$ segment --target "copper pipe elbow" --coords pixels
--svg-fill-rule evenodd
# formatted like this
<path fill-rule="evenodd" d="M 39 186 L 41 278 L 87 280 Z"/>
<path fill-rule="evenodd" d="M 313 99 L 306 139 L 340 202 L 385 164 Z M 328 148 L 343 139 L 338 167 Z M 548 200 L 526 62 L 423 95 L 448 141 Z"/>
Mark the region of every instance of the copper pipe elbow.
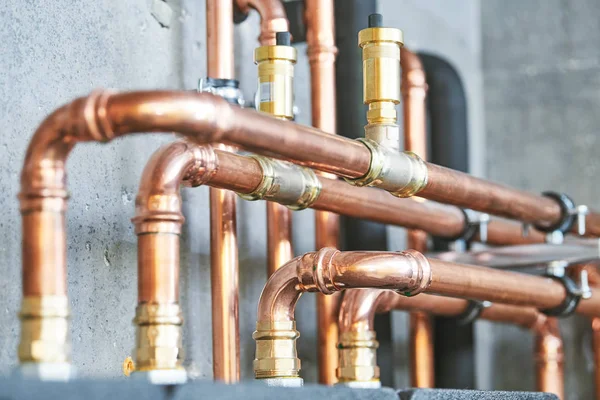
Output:
<path fill-rule="evenodd" d="M 276 44 L 276 32 L 289 32 L 289 22 L 281 0 L 236 0 L 236 3 L 239 9 L 245 14 L 249 13 L 252 8 L 259 13 L 261 20 L 261 32 L 259 38 L 261 46 Z"/>
<path fill-rule="evenodd" d="M 331 248 L 325 248 L 316 252 L 308 253 L 292 260 L 277 270 L 267 282 L 259 300 L 257 328 L 253 336 L 256 341 L 255 375 L 257 379 L 267 378 L 298 377 L 300 365 L 296 355 L 295 340 L 299 335 L 295 329 L 294 322 L 295 305 L 303 292 L 319 292 L 327 294 L 350 288 L 380 288 L 393 289 L 405 295 L 414 295 L 426 289 L 431 280 L 431 271 L 428 260 L 421 254 L 415 251 L 396 253 L 368 252 L 344 252 Z"/>

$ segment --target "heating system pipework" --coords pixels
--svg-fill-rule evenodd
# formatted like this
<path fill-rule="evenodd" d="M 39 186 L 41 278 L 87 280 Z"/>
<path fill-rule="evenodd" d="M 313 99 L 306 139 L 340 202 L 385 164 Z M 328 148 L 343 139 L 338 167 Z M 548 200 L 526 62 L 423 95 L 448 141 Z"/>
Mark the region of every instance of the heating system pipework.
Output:
<path fill-rule="evenodd" d="M 363 101 L 367 108 L 363 139 L 353 140 L 336 135 L 335 35 L 334 0 L 305 0 L 306 55 L 298 53 L 284 6 L 279 0 L 206 0 L 207 76 L 201 79 L 197 91 L 95 91 L 55 110 L 41 123 L 29 142 L 21 173 L 19 198 L 22 221 L 22 291 L 18 377 L 35 385 L 58 380 L 72 386 L 77 381 L 72 364 L 69 296 L 67 288 L 67 157 L 76 146 L 88 142 L 106 143 L 130 134 L 173 132 L 182 137 L 166 144 L 149 157 L 141 175 L 132 218 L 137 238 L 137 304 L 131 336 L 136 338 L 132 356 L 123 363 L 127 381 L 150 386 L 193 385 L 184 356 L 184 314 L 180 296 L 180 244 L 184 224 L 205 223 L 184 220 L 181 187 L 210 186 L 210 251 L 213 378 L 223 383 L 239 384 L 244 368 L 240 354 L 239 285 L 239 263 L 235 202 L 266 200 L 267 256 L 264 266 L 268 277 L 257 305 L 253 370 L 262 398 L 285 396 L 285 387 L 303 387 L 302 364 L 295 346 L 302 326 L 296 325 L 295 306 L 303 292 L 317 293 L 315 350 L 319 384 L 370 398 L 398 398 L 381 384 L 375 314 L 408 311 L 410 385 L 415 388 L 435 388 L 434 316 L 453 317 L 467 324 L 479 319 L 519 326 L 532 332 L 535 347 L 516 368 L 535 368 L 536 386 L 521 389 L 556 395 L 524 394 L 522 398 L 565 398 L 565 354 L 559 319 L 577 314 L 589 317 L 596 379 L 596 398 L 600 400 L 600 246 L 600 214 L 553 190 L 536 195 L 427 162 L 427 80 L 419 55 L 405 48 L 402 30 L 384 25 L 382 14 L 365 15 L 365 28 L 356 33 L 363 69 Z M 235 77 L 233 44 L 234 8 L 246 15 L 252 8 L 260 13 L 260 45 L 254 52 L 258 83 L 252 110 Z M 406 251 L 344 251 L 339 237 L 341 215 L 407 228 Z M 305 56 L 309 63 L 313 128 L 295 123 L 294 92 L 296 63 Z M 292 212 L 309 208 L 315 209 L 314 251 L 298 255 L 292 247 Z M 429 236 L 467 243 L 466 250 L 436 253 L 429 250 Z M 302 388 L 309 397 L 320 391 L 335 398 L 334 389 Z M 403 127 L 398 121 L 398 106 L 402 105 Z"/>

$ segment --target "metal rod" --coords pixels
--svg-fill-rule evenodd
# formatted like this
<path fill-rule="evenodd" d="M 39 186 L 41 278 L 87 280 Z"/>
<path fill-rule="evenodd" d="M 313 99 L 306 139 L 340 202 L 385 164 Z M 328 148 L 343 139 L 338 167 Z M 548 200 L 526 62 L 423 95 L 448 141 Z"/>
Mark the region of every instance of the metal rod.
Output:
<path fill-rule="evenodd" d="M 212 188 L 209 193 L 210 201 L 211 285 L 212 311 L 213 379 L 230 383 L 240 381 L 240 362 L 238 305 L 239 300 L 238 277 L 239 273 L 236 222 L 236 197 L 234 193 Z M 234 79 L 233 4 L 231 0 L 206 0 L 207 34 L 207 75 L 212 78 Z"/>
<path fill-rule="evenodd" d="M 316 128 L 335 135 L 336 129 L 336 96 L 335 61 L 338 50 L 335 44 L 334 11 L 334 0 L 307 0 L 305 4 L 306 9 L 305 16 L 307 28 L 307 53 L 310 65 L 311 87 L 311 107 L 312 125 Z M 331 385 L 336 382 L 335 371 L 337 367 L 337 358 L 335 352 L 335 345 L 337 341 L 337 314 L 340 300 L 339 296 L 328 297 L 324 295 L 317 295 L 318 361 L 319 383 Z M 330 212 L 318 211 L 315 214 L 316 248 L 330 247 L 339 248 L 339 216 Z"/>

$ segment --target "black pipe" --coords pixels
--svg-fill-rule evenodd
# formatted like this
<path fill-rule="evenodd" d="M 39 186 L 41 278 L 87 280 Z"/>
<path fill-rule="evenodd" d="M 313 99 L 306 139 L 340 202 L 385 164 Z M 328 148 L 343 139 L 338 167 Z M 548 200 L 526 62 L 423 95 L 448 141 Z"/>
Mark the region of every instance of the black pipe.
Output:
<path fill-rule="evenodd" d="M 425 70 L 428 87 L 427 101 L 429 144 L 430 162 L 464 172 L 469 171 L 468 146 L 467 104 L 463 84 L 455 68 L 442 58 L 428 54 L 419 54 Z M 434 320 L 435 378 L 436 386 L 444 388 L 475 388 L 475 366 L 473 324 L 460 324 L 456 319 L 437 317 Z M 447 250 L 449 242 L 434 238 L 434 250 Z"/>

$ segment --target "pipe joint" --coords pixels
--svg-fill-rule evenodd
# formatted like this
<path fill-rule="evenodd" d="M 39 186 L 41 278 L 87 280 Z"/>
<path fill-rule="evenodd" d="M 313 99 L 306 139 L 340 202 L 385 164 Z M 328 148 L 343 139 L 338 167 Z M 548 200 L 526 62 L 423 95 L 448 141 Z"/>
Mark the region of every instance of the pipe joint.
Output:
<path fill-rule="evenodd" d="M 291 163 L 260 156 L 251 156 L 260 166 L 263 172 L 263 178 L 260 184 L 253 192 L 246 194 L 239 194 L 244 200 L 266 200 L 273 201 L 286 206 L 293 210 L 301 210 L 310 207 L 318 198 L 321 191 L 321 183 L 314 171 L 312 169 L 301 167 Z"/>
<path fill-rule="evenodd" d="M 288 378 L 299 378 L 299 372 L 301 367 L 300 360 L 297 356 L 296 344 L 296 340 L 300 335 L 295 326 L 295 321 L 259 321 L 256 325 L 256 330 L 253 334 L 253 338 L 256 342 L 256 357 L 253 363 L 255 375 L 255 379 Z"/>
<path fill-rule="evenodd" d="M 69 311 L 68 300 L 67 296 L 25 296 L 23 300 L 19 317 L 21 321 L 21 336 L 18 351 L 19 360 L 24 363 L 69 364 L 71 349 L 69 327 Z"/>
<path fill-rule="evenodd" d="M 428 178 L 427 166 L 423 160 L 415 154 L 411 152 L 406 152 L 398 153 L 369 139 L 361 139 L 357 139 L 368 148 L 371 154 L 371 161 L 368 172 L 362 177 L 353 179 L 345 178 L 347 182 L 355 186 L 374 186 L 385 190 L 397 197 L 410 197 L 418 193 L 426 186 Z"/>
<path fill-rule="evenodd" d="M 376 351 L 379 345 L 376 339 L 376 331 L 368 331 L 350 331 L 341 333 L 338 347 L 339 365 L 336 371 L 336 376 L 341 384 L 356 383 L 379 383 L 380 371 L 377 362 Z"/>
<path fill-rule="evenodd" d="M 159 370 L 183 370 L 182 326 L 183 322 L 179 305 L 175 303 L 140 303 L 136 309 L 136 316 L 133 321 L 137 328 L 135 355 L 135 364 L 136 372 Z"/>

